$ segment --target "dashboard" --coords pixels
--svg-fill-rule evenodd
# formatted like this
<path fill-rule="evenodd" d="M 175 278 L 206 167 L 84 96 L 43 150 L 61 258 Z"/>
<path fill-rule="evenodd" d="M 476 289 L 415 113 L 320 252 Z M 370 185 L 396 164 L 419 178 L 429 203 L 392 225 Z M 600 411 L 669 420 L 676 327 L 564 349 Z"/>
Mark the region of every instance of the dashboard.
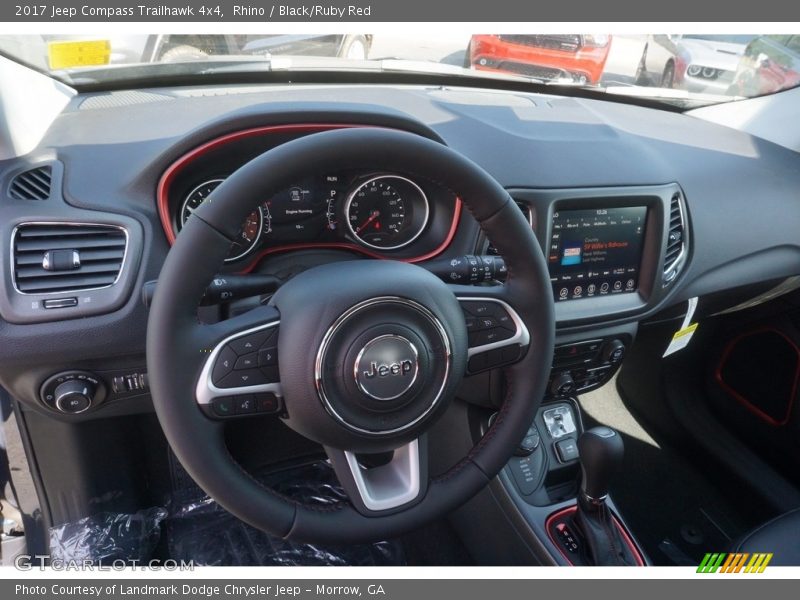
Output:
<path fill-rule="evenodd" d="M 145 337 L 147 309 L 141 298 L 147 282 L 155 281 L 171 244 L 199 205 L 214 201 L 214 192 L 239 167 L 270 148 L 322 130 L 355 126 L 399 128 L 453 147 L 497 179 L 526 214 L 548 260 L 557 321 L 557 357 L 576 376 L 570 353 L 576 343 L 604 370 L 616 358 L 606 350 L 631 343 L 639 323 L 681 306 L 689 298 L 739 290 L 749 298 L 799 272 L 800 242 L 794 223 L 800 222 L 800 159 L 796 153 L 752 136 L 682 114 L 602 101 L 509 91 L 409 85 L 255 85 L 120 91 L 77 95 L 51 125 L 39 146 L 25 156 L 0 162 L 0 243 L 10 251 L 4 254 L 0 298 L 0 383 L 32 410 L 45 411 L 39 394 L 55 373 L 94 373 L 108 400 L 98 415 L 146 411 Z M 224 273 L 284 276 L 323 262 L 364 259 L 402 260 L 426 267 L 476 262 L 494 251 L 455 191 L 406 171 L 380 172 L 367 165 L 349 165 L 338 173 L 320 172 L 310 163 L 305 177 L 254 201 L 224 267 Z M 31 199 L 18 191 L 47 177 L 47 192 Z M 599 385 L 605 378 L 581 370 L 586 385 Z"/>

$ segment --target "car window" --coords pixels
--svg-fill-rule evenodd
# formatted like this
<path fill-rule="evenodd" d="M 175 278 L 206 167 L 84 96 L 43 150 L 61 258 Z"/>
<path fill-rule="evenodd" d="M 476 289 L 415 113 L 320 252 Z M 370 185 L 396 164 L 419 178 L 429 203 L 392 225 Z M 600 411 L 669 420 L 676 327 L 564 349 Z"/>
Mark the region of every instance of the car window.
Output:
<path fill-rule="evenodd" d="M 438 36 L 381 33 L 375 35 L 367 31 L 342 34 L 257 34 L 235 35 L 188 34 L 112 34 L 107 36 L 47 35 L 0 35 L 0 53 L 77 87 L 93 84 L 93 89 L 128 83 L 175 80 L 177 85 L 188 75 L 206 77 L 210 82 L 216 74 L 285 71 L 396 71 L 496 80 L 511 79 L 539 84 L 584 87 L 689 107 L 778 92 L 800 84 L 800 35 L 669 33 L 636 34 L 580 33 L 443 33 Z M 771 65 L 782 66 L 778 77 Z"/>

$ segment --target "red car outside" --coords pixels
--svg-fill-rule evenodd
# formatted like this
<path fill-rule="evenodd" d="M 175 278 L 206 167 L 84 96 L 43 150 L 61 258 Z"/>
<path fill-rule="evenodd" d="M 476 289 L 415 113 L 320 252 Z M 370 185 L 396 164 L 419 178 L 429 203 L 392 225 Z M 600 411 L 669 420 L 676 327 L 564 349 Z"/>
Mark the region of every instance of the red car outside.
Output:
<path fill-rule="evenodd" d="M 566 83 L 595 84 L 599 83 L 611 47 L 611 36 L 606 34 L 596 35 L 567 34 L 563 35 L 503 35 L 473 35 L 467 50 L 465 65 L 476 69 L 496 71 L 544 79 L 550 81 L 562 81 Z"/>

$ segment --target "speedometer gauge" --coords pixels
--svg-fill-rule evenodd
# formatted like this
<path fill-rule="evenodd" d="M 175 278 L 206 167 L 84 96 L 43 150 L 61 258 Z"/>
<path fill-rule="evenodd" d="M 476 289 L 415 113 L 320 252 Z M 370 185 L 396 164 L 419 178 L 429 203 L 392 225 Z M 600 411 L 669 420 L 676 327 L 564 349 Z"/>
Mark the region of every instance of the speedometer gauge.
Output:
<path fill-rule="evenodd" d="M 247 216 L 237 237 L 232 244 L 225 262 L 232 262 L 245 256 L 257 245 L 261 235 L 264 221 L 262 209 L 258 208 Z M 181 229 L 195 211 L 205 202 L 210 195 L 225 179 L 214 179 L 202 183 L 194 188 L 186 197 L 181 208 L 179 223 Z"/>
<path fill-rule="evenodd" d="M 383 250 L 391 250 L 401 248 L 411 243 L 422 233 L 428 221 L 429 207 L 426 195 L 418 185 L 409 179 L 395 175 L 381 175 L 370 179 L 361 184 L 350 194 L 344 207 L 345 221 L 352 236 L 361 243 L 372 248 Z"/>

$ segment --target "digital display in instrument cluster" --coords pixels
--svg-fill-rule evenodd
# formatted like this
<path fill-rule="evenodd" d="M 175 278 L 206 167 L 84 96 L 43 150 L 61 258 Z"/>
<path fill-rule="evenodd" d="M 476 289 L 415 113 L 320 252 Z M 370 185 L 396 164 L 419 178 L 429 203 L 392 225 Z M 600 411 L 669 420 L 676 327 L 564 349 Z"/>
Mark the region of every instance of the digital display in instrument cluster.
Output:
<path fill-rule="evenodd" d="M 646 206 L 617 208 L 581 210 L 560 210 L 554 213 L 548 258 L 550 276 L 556 301 L 563 301 L 637 292 L 639 285 L 639 275 L 647 210 Z"/>
<path fill-rule="evenodd" d="M 264 233 L 269 236 L 269 240 L 298 242 L 314 240 L 327 231 L 334 232 L 338 226 L 338 219 L 336 215 L 336 200 L 339 194 L 339 176 L 334 175 L 320 178 L 310 178 L 292 185 L 276 194 L 261 205 L 264 216 Z"/>

